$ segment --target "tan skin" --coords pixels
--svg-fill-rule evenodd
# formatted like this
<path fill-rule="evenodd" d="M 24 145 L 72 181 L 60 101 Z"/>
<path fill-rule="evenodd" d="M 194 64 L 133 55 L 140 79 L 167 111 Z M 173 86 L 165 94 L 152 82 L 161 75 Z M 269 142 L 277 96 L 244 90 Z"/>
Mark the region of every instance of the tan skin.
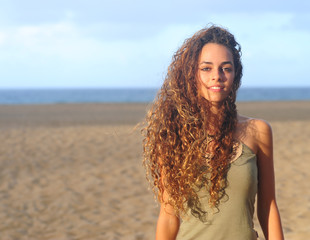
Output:
<path fill-rule="evenodd" d="M 258 218 L 266 239 L 269 240 L 284 240 L 279 212 L 276 201 L 275 192 L 275 185 L 273 161 L 272 129 L 268 123 L 263 120 L 255 119 L 244 116 L 238 115 L 238 122 L 235 134 L 235 138 L 248 146 L 257 156 L 258 168 L 258 175 L 257 212 Z M 218 108 L 230 92 L 235 75 L 232 54 L 229 49 L 222 45 L 212 43 L 208 43 L 203 48 L 200 55 L 199 62 L 198 79 L 200 87 L 200 91 L 203 97 L 212 102 L 212 111 L 216 112 Z M 157 223 L 156 240 L 174 240 L 177 236 L 180 224 L 180 220 L 174 212 L 173 207 L 168 205 L 162 204 Z"/>

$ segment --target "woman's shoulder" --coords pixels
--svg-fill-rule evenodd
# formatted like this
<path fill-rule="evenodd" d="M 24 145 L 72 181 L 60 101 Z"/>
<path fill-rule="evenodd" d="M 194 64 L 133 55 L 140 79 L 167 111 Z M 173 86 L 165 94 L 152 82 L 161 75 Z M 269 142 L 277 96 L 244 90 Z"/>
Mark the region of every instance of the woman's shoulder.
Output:
<path fill-rule="evenodd" d="M 257 152 L 258 148 L 260 148 L 260 145 L 270 141 L 268 140 L 272 138 L 272 130 L 270 124 L 266 121 L 262 119 L 254 118 L 249 117 L 241 115 L 238 115 L 237 136 L 238 139 L 243 142 L 251 148 L 252 148 L 253 152 Z"/>
<path fill-rule="evenodd" d="M 270 125 L 266 120 L 257 118 L 254 118 L 242 115 L 238 115 L 238 125 L 245 128 L 252 129 L 257 131 L 261 131 L 263 132 L 272 130 Z"/>

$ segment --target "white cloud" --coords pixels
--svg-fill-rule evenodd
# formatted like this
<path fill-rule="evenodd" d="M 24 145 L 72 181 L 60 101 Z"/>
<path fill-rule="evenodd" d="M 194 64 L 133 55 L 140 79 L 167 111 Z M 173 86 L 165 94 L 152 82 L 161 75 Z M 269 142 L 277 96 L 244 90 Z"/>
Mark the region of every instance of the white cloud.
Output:
<path fill-rule="evenodd" d="M 2 32 L 2 36 L 6 36 L 1 43 L 2 52 L 7 52 L 6 59 L 9 58 L 13 59 L 23 54 L 31 59 L 32 54 L 43 56 L 41 57 L 58 57 L 62 59 L 75 60 L 87 57 L 87 52 L 85 48 L 89 49 L 94 44 L 90 44 L 91 40 L 84 38 L 80 36 L 78 28 L 73 24 L 66 22 L 58 22 L 60 23 L 50 24 L 20 26 L 15 28 L 14 27 Z"/>
<path fill-rule="evenodd" d="M 4 44 L 6 41 L 6 34 L 4 32 L 0 32 L 0 46 Z"/>
<path fill-rule="evenodd" d="M 308 45 L 310 38 L 310 28 L 302 23 L 309 19 L 307 14 L 298 15 L 299 9 L 294 4 L 288 9 L 284 5 L 278 6 L 280 10 L 268 11 L 266 4 L 260 2 L 255 7 L 247 5 L 249 1 L 239 1 L 240 4 L 229 4 L 201 1 L 193 1 L 189 4 L 185 1 L 152 2 L 138 1 L 131 2 L 125 1 L 116 1 L 109 3 L 105 1 L 91 1 L 87 3 L 56 0 L 56 3 L 46 5 L 41 2 L 31 0 L 19 5 L 11 5 L 7 8 L 0 8 L 0 15 L 2 21 L 8 19 L 8 25 L 0 27 L 0 63 L 3 69 L 2 75 L 14 85 L 47 85 L 88 86 L 159 86 L 173 54 L 185 39 L 210 22 L 221 24 L 226 27 L 234 34 L 242 46 L 245 69 L 245 77 L 250 85 L 271 83 L 265 79 L 265 75 L 282 79 L 286 76 L 300 76 L 310 53 Z M 273 10 L 281 2 L 275 1 Z M 20 78 L 26 78 L 26 82 L 20 83 Z M 4 10 L 8 10 L 6 15 L 1 15 Z M 280 73 L 283 68 L 287 68 L 285 73 Z M 28 11 L 23 9 L 28 6 Z M 290 68 L 286 67 L 290 62 Z M 36 5 L 35 9 L 30 7 Z M 5 84 L 1 82 L 0 87 Z"/>

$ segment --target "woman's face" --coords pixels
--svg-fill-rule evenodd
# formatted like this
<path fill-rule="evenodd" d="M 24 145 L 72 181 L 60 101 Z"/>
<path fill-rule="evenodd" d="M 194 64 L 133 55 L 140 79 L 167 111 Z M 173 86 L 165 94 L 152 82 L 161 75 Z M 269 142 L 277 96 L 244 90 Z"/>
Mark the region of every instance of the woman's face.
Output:
<path fill-rule="evenodd" d="M 198 62 L 198 88 L 200 93 L 205 99 L 209 101 L 214 105 L 220 105 L 224 101 L 231 91 L 235 75 L 235 69 L 232 52 L 226 47 L 222 45 L 214 43 L 208 43 L 202 48 Z"/>

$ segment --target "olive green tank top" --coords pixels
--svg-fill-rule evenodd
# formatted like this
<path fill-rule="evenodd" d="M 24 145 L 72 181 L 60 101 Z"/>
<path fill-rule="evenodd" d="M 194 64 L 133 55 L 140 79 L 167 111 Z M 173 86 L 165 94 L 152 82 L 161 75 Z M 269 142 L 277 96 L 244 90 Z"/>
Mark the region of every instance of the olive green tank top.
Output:
<path fill-rule="evenodd" d="M 240 145 L 241 150 L 240 155 L 233 161 L 227 175 L 228 185 L 225 190 L 228 197 L 226 200 L 221 200 L 218 210 L 209 207 L 208 200 L 208 192 L 203 189 L 197 192 L 204 210 L 208 212 L 206 217 L 207 221 L 203 222 L 189 212 L 182 217 L 180 228 L 178 233 L 177 240 L 225 240 L 230 239 L 235 240 L 252 240 L 257 239 L 256 233 L 254 229 L 253 219 L 255 198 L 257 191 L 257 186 L 258 182 L 257 177 L 257 167 L 256 156 L 249 147 L 242 143 Z"/>

